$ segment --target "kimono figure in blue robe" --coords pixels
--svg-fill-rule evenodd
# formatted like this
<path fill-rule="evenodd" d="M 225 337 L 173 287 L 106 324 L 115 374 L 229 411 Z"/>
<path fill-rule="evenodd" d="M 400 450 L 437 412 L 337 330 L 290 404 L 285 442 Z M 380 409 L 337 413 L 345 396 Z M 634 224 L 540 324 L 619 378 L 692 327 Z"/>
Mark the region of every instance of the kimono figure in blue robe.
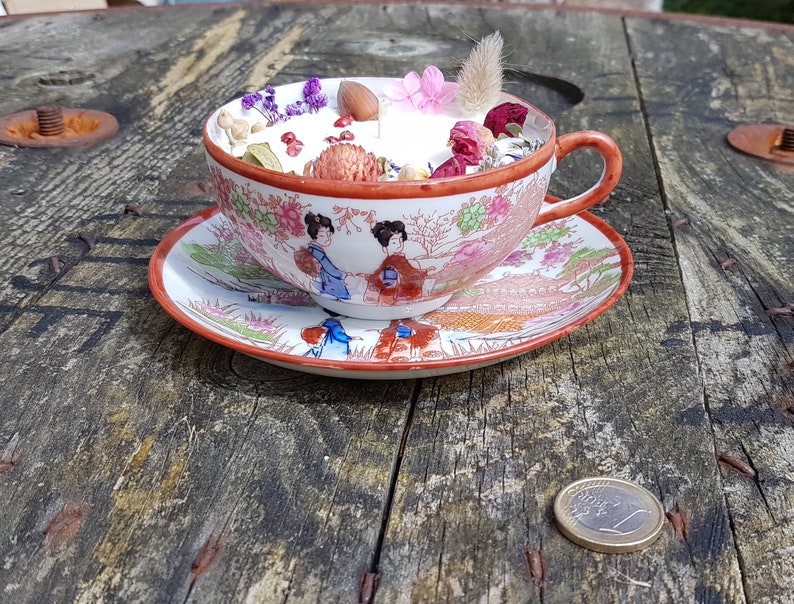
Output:
<path fill-rule="evenodd" d="M 304 328 L 301 332 L 301 336 L 311 347 L 303 356 L 318 358 L 347 359 L 350 351 L 350 343 L 354 338 L 347 334 L 339 320 L 335 318 L 330 318 L 323 321 L 320 325 Z"/>
<path fill-rule="evenodd" d="M 344 282 L 345 274 L 334 265 L 328 257 L 325 249 L 330 243 L 335 229 L 330 219 L 322 215 L 316 215 L 310 212 L 304 218 L 307 227 L 307 231 L 312 240 L 306 249 L 316 262 L 316 269 L 313 274 L 315 287 L 319 293 L 334 297 L 340 300 L 350 300 L 350 294 Z"/>
<path fill-rule="evenodd" d="M 349 300 L 350 296 L 349 292 L 344 282 L 344 275 L 330 260 L 322 247 L 313 241 L 308 246 L 308 251 L 317 261 L 319 265 L 319 271 L 315 283 L 319 292 L 323 294 L 329 295 L 341 300 Z"/>

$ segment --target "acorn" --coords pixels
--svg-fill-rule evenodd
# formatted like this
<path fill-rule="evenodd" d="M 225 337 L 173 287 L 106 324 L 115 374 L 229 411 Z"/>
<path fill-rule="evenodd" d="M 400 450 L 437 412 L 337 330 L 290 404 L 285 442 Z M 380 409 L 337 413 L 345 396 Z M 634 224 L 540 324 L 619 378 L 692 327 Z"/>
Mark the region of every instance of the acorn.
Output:
<path fill-rule="evenodd" d="M 337 99 L 338 111 L 340 115 L 351 115 L 355 121 L 367 121 L 377 119 L 379 108 L 379 101 L 375 94 L 365 86 L 357 82 L 346 80 L 340 83 L 337 94 Z"/>

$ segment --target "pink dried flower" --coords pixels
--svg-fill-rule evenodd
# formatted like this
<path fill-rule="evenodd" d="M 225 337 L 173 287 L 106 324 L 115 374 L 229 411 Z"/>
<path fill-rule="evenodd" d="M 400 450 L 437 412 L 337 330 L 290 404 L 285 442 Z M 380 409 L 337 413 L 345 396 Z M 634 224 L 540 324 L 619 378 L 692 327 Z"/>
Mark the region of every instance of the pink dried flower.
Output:
<path fill-rule="evenodd" d="M 358 145 L 346 143 L 339 143 L 331 146 L 322 151 L 314 164 L 313 173 L 314 177 L 329 180 L 363 182 L 377 182 L 381 173 L 379 164 L 374 154 L 366 151 Z"/>
<path fill-rule="evenodd" d="M 456 90 L 455 85 L 444 81 L 444 77 L 441 71 L 437 67 L 430 65 L 424 71 L 421 80 L 421 87 L 424 97 L 419 103 L 417 108 L 423 113 L 430 114 L 440 113 L 443 109 L 444 105 L 454 98 Z"/>
<path fill-rule="evenodd" d="M 453 156 L 448 159 L 437 167 L 430 176 L 430 179 L 435 179 L 461 175 L 465 175 L 466 171 L 465 165 L 460 162 L 457 158 Z"/>
<path fill-rule="evenodd" d="M 423 97 L 421 90 L 421 78 L 416 72 L 412 71 L 405 76 L 401 82 L 394 84 L 385 84 L 383 88 L 384 93 L 389 100 L 396 106 L 408 110 L 414 109 Z"/>
<path fill-rule="evenodd" d="M 482 125 L 472 121 L 460 121 L 455 124 L 450 133 L 450 141 L 452 144 L 452 154 L 462 163 L 468 165 L 477 165 L 485 155 L 488 148 L 494 144 L 495 140 L 491 131 Z"/>
<path fill-rule="evenodd" d="M 402 81 L 394 84 L 388 83 L 383 88 L 385 96 L 396 106 L 406 110 L 416 109 L 425 114 L 433 114 L 440 113 L 445 105 L 454 98 L 456 90 L 455 84 L 445 82 L 442 72 L 435 66 L 431 65 L 426 68 L 421 77 L 417 73 L 412 71 L 405 76 Z"/>

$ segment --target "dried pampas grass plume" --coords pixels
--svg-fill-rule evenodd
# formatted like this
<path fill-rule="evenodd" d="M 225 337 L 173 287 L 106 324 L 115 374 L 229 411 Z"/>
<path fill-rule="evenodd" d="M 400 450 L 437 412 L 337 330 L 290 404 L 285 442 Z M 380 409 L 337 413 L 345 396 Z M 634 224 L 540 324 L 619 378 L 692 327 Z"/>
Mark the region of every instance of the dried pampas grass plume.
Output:
<path fill-rule="evenodd" d="M 482 39 L 474 48 L 463 64 L 457 78 L 458 87 L 457 94 L 457 104 L 463 112 L 475 113 L 488 110 L 498 103 L 499 98 L 503 83 L 503 76 L 502 55 L 504 43 L 501 34 L 497 31 Z"/>

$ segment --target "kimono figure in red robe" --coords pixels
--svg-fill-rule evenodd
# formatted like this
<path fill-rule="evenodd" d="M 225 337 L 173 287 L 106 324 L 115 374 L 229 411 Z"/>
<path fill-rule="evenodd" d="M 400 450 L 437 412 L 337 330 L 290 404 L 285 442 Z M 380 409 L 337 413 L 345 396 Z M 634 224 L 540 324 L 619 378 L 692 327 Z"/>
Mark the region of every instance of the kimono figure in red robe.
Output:
<path fill-rule="evenodd" d="M 392 320 L 388 327 L 380 330 L 379 338 L 373 350 L 371 357 L 373 361 L 386 362 L 406 362 L 422 360 L 438 360 L 444 357 L 437 326 L 419 320 L 407 318 L 409 319 Z"/>
<path fill-rule="evenodd" d="M 409 302 L 421 296 L 424 282 L 428 271 L 411 266 L 402 251 L 407 236 L 404 223 L 400 221 L 383 221 L 375 224 L 372 230 L 374 236 L 381 245 L 386 257 L 375 272 L 367 276 L 367 289 L 364 301 L 386 305 Z"/>

